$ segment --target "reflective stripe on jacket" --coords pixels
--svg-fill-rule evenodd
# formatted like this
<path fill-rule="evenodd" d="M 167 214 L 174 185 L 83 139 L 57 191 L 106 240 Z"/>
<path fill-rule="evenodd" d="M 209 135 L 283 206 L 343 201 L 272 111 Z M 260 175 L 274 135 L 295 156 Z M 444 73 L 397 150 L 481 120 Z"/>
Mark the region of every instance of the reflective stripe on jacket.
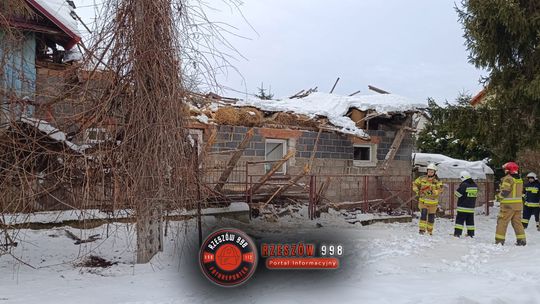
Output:
<path fill-rule="evenodd" d="M 476 183 L 472 179 L 468 179 L 463 181 L 455 192 L 455 196 L 458 197 L 457 205 L 459 212 L 459 207 L 471 208 L 474 214 L 474 209 L 476 205 L 476 200 L 478 193 L 478 188 Z M 461 212 L 466 212 L 465 210 Z"/>
<path fill-rule="evenodd" d="M 416 178 L 413 184 L 413 190 L 419 197 L 419 201 L 428 204 L 434 204 L 432 205 L 438 204 L 439 198 L 442 192 L 443 184 L 435 177 L 429 177 L 427 175 Z"/>
<path fill-rule="evenodd" d="M 529 183 L 525 184 L 524 195 L 525 205 L 529 207 L 540 207 L 540 181 L 536 180 L 531 183 Z"/>
<path fill-rule="evenodd" d="M 504 177 L 501 181 L 501 187 L 500 185 L 501 194 L 500 194 L 502 198 L 501 203 L 522 203 L 523 199 L 523 181 L 517 174 L 513 176 L 509 175 Z M 507 192 L 506 197 L 502 192 Z"/>

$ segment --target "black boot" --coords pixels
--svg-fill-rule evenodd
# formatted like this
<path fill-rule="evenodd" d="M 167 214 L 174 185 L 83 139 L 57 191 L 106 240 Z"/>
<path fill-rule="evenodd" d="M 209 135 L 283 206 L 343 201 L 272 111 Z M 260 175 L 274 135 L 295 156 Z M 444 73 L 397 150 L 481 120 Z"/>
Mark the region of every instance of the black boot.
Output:
<path fill-rule="evenodd" d="M 504 242 L 506 241 L 497 239 L 495 240 L 495 244 L 505 245 L 504 244 Z"/>
<path fill-rule="evenodd" d="M 516 245 L 519 246 L 525 246 L 526 244 L 526 240 L 524 239 L 518 239 Z"/>

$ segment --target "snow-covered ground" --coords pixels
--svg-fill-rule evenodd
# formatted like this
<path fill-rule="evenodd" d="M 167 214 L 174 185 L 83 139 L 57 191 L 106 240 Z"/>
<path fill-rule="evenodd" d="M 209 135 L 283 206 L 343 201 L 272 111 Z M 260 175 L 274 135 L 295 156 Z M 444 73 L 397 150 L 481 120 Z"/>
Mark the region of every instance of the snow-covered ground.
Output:
<path fill-rule="evenodd" d="M 329 214 L 315 221 L 285 217 L 282 223 L 269 223 L 256 220 L 250 224 L 229 220 L 217 220 L 212 217 L 205 218 L 205 235 L 219 227 L 235 226 L 248 232 L 258 241 L 265 240 L 314 241 L 339 242 L 345 245 L 345 255 L 338 271 L 272 271 L 260 266 L 256 274 L 245 285 L 235 288 L 222 288 L 212 284 L 202 277 L 196 261 L 197 239 L 193 222 L 171 224 L 165 250 L 146 265 L 133 265 L 133 227 L 126 224 L 109 225 L 110 238 L 76 246 L 65 234 L 63 229 L 41 230 L 22 230 L 19 235 L 20 243 L 14 255 L 38 269 L 33 269 L 18 262 L 6 255 L 0 257 L 0 303 L 227 303 L 415 303 L 540 303 L 540 268 L 537 263 L 540 252 L 540 233 L 530 226 L 527 231 L 528 247 L 513 247 L 514 238 L 509 228 L 507 246 L 493 246 L 496 213 L 488 217 L 477 214 L 477 238 L 471 239 L 452 237 L 453 223 L 450 219 L 437 219 L 435 236 L 421 236 L 417 234 L 417 222 L 396 224 L 352 225 Z M 88 268 L 77 266 L 83 256 L 93 254 L 118 263 L 108 268 Z M 105 236 L 107 227 L 101 227 L 85 231 L 69 228 L 72 232 L 86 236 L 99 233 Z M 172 235 L 180 235 L 179 240 L 174 241 Z M 318 229 L 316 223 L 323 224 Z"/>

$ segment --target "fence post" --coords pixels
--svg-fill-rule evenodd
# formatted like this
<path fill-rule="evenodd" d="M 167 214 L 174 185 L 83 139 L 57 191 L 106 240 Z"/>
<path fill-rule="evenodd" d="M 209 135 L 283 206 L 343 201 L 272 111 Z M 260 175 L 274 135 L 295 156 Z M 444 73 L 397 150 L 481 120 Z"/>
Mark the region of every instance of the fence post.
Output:
<path fill-rule="evenodd" d="M 450 213 L 453 218 L 454 216 L 454 183 L 452 182 L 450 182 L 450 194 L 449 192 L 450 198 L 449 202 L 450 206 Z"/>
<path fill-rule="evenodd" d="M 318 195 L 317 182 L 317 177 L 318 176 L 314 175 L 314 198 L 315 198 L 313 206 L 313 218 L 315 219 L 317 216 L 317 204 L 320 200 L 321 199 Z"/>
<path fill-rule="evenodd" d="M 368 211 L 368 204 L 367 187 L 367 176 L 368 175 L 364 176 L 364 187 L 363 192 L 364 200 L 363 209 L 363 213 L 367 213 Z"/>
<path fill-rule="evenodd" d="M 313 201 L 313 175 L 310 175 L 309 182 L 309 195 L 308 212 L 308 217 L 311 221 L 311 212 Z"/>
<path fill-rule="evenodd" d="M 486 215 L 489 216 L 489 199 L 490 195 L 489 186 L 489 182 L 487 178 L 486 177 L 485 193 L 486 191 L 485 195 Z"/>
<path fill-rule="evenodd" d="M 411 200 L 409 208 L 410 208 L 410 213 L 412 216 L 414 209 L 414 204 L 415 200 L 413 198 L 413 192 L 412 188 L 413 178 L 414 177 L 410 176 L 407 178 L 409 191 L 409 196 L 408 196 L 410 199 Z"/>
<path fill-rule="evenodd" d="M 248 187 L 248 178 L 249 172 L 248 170 L 249 166 L 249 162 L 246 162 L 245 179 L 245 187 L 246 203 L 250 204 L 249 203 L 249 189 L 252 187 Z"/>
<path fill-rule="evenodd" d="M 309 189 L 309 196 L 308 215 L 310 220 L 313 220 L 315 217 L 315 209 L 316 191 L 315 186 L 316 188 L 316 179 L 315 175 L 311 174 L 310 176 Z"/>

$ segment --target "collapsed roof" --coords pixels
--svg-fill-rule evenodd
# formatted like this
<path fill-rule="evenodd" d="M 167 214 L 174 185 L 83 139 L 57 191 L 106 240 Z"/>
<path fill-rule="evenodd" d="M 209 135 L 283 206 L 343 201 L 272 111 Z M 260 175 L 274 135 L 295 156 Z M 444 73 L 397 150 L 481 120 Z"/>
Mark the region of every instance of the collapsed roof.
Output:
<path fill-rule="evenodd" d="M 340 127 L 342 132 L 362 137 L 366 136 L 365 132 L 357 127 L 355 122 L 350 118 L 346 116 L 350 109 L 354 108 L 362 111 L 373 110 L 378 113 L 385 113 L 415 111 L 419 108 L 426 107 L 428 103 L 415 101 L 395 94 L 386 94 L 368 95 L 346 96 L 319 92 L 315 92 L 301 99 L 263 100 L 257 98 L 239 101 L 236 105 L 243 106 L 252 106 L 267 111 L 274 111 L 291 112 L 306 115 L 310 117 L 321 116 L 327 117 L 330 123 L 337 127 Z"/>
<path fill-rule="evenodd" d="M 244 100 L 238 100 L 234 102 L 233 107 L 249 107 L 268 112 L 280 112 L 296 114 L 309 119 L 327 118 L 329 123 L 336 127 L 336 131 L 347 134 L 351 134 L 360 137 L 369 137 L 363 129 L 358 126 L 358 121 L 353 121 L 348 114 L 351 109 L 356 109 L 364 112 L 368 111 L 380 114 L 391 114 L 413 112 L 418 112 L 420 108 L 427 108 L 427 103 L 413 100 L 394 94 L 386 94 L 345 96 L 334 94 L 315 92 L 302 98 L 290 98 L 279 100 L 264 100 L 257 98 L 251 98 Z M 219 108 L 228 105 L 218 104 L 214 103 L 211 107 L 213 113 Z M 200 115 L 196 118 L 203 123 L 209 123 L 207 118 Z"/>

